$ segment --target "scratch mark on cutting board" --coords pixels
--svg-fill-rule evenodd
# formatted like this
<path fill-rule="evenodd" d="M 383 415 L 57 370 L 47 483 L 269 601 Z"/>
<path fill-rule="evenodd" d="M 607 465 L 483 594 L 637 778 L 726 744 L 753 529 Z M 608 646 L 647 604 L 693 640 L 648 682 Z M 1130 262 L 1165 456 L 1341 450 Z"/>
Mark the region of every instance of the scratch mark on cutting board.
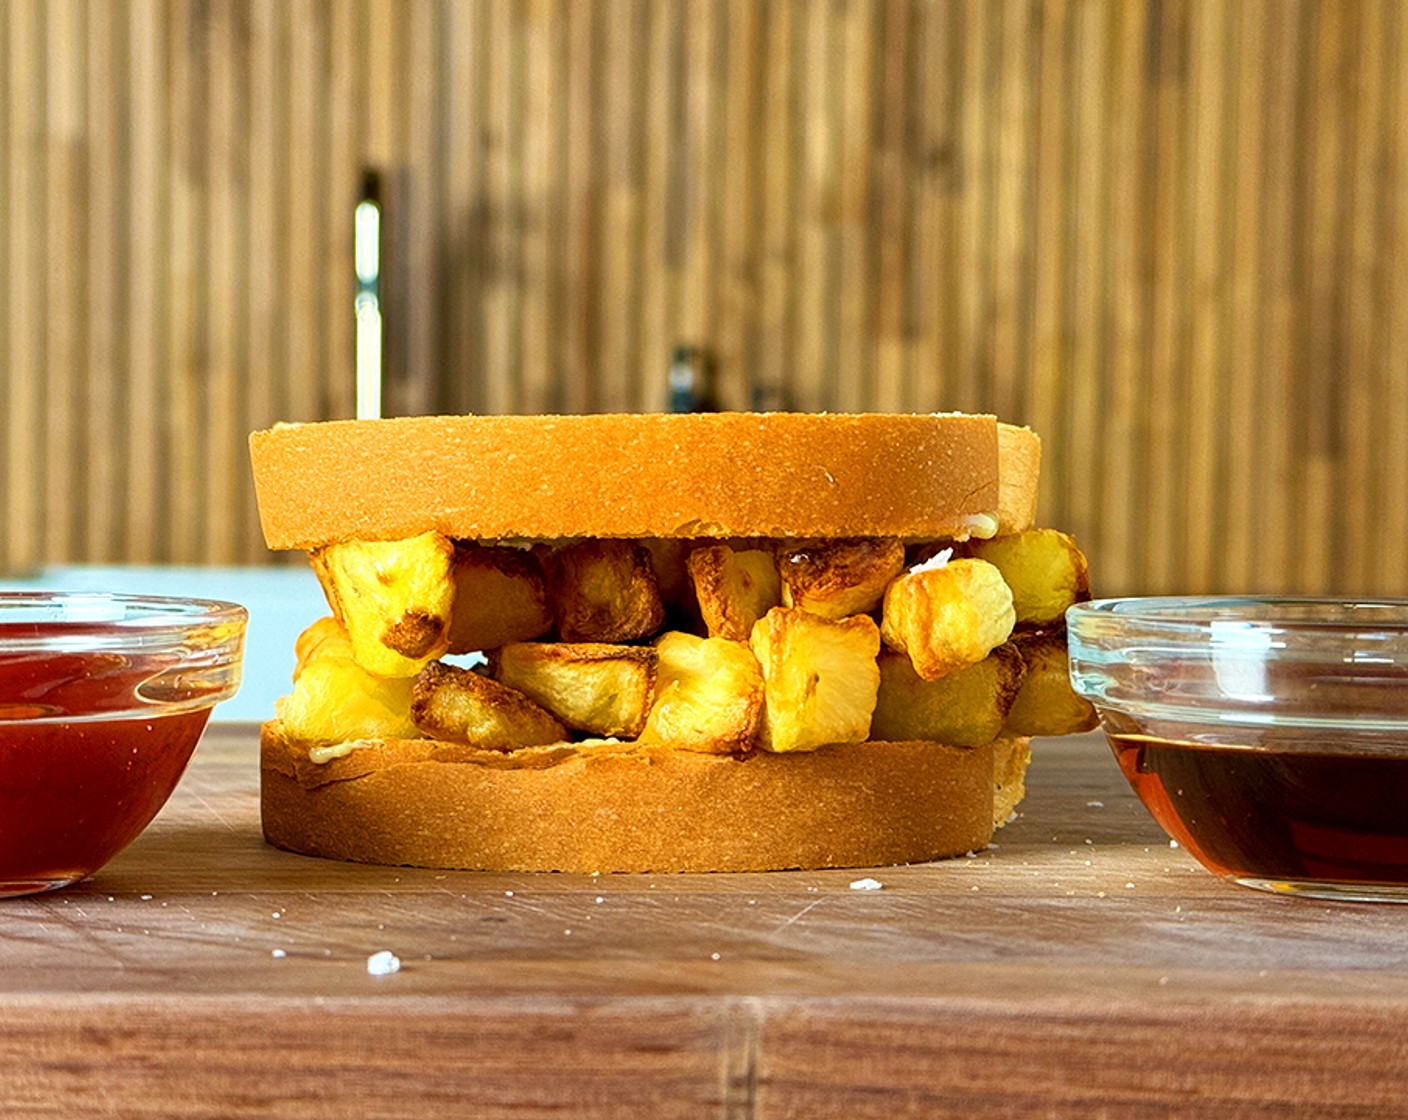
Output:
<path fill-rule="evenodd" d="M 774 929 L 773 934 L 777 933 L 797 922 L 824 900 L 816 899 L 805 906 L 797 913 L 783 922 Z"/>
<path fill-rule="evenodd" d="M 191 794 L 200 804 L 216 821 L 226 829 L 230 831 L 235 831 L 235 826 L 227 818 L 214 808 L 210 801 L 198 792 L 194 792 Z"/>

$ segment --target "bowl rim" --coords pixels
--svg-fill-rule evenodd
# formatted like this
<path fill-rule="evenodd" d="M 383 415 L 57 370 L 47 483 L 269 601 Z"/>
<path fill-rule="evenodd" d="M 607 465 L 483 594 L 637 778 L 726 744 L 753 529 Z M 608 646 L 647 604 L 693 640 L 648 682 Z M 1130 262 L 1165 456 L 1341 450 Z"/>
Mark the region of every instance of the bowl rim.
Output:
<path fill-rule="evenodd" d="M 183 645 L 189 637 L 200 635 L 202 648 L 225 644 L 224 639 L 238 642 L 248 622 L 248 609 L 237 603 L 214 599 L 87 591 L 0 591 L 0 651 L 17 652 L 76 647 L 80 641 L 95 649 L 120 649 L 132 643 L 143 647 Z M 42 611 L 70 607 L 73 617 L 44 617 Z"/>
<path fill-rule="evenodd" d="M 1074 634 L 1085 624 L 1110 620 L 1164 636 L 1205 637 L 1214 631 L 1213 623 L 1236 623 L 1269 633 L 1358 634 L 1376 631 L 1395 634 L 1408 633 L 1408 598 L 1366 596 L 1270 595 L 1227 594 L 1223 595 L 1135 596 L 1091 600 L 1073 605 L 1066 612 L 1067 626 Z M 1325 608 L 1341 612 L 1342 618 L 1308 618 L 1280 617 L 1262 612 L 1273 612 L 1277 609 Z M 1354 616 L 1359 611 L 1365 612 L 1361 619 Z"/>
<path fill-rule="evenodd" d="M 81 591 L 35 592 L 0 592 L 0 673 L 11 663 L 50 657 L 116 655 L 148 671 L 146 679 L 134 680 L 129 704 L 69 710 L 46 701 L 25 702 L 23 715 L 0 714 L 0 723 L 79 723 L 164 715 L 209 708 L 235 694 L 239 686 L 249 611 L 240 604 L 212 599 Z M 72 607 L 73 617 L 63 617 L 63 607 Z M 172 695 L 158 694 L 156 687 L 172 690 Z"/>
<path fill-rule="evenodd" d="M 1386 710 L 1371 704 L 1357 711 L 1329 710 L 1307 690 L 1287 692 L 1261 676 L 1260 666 L 1274 664 L 1337 676 L 1377 688 L 1383 681 L 1397 686 L 1408 638 L 1408 600 L 1346 596 L 1171 596 L 1098 600 L 1074 606 L 1067 611 L 1070 671 L 1073 688 L 1104 712 L 1120 712 L 1146 724 L 1152 720 L 1166 725 L 1352 733 L 1360 737 L 1408 732 L 1408 711 Z M 1344 616 L 1330 619 L 1276 617 L 1276 608 L 1327 608 Z M 1194 678 L 1179 675 L 1190 667 L 1198 667 Z M 1398 670 L 1386 677 L 1384 666 Z"/>

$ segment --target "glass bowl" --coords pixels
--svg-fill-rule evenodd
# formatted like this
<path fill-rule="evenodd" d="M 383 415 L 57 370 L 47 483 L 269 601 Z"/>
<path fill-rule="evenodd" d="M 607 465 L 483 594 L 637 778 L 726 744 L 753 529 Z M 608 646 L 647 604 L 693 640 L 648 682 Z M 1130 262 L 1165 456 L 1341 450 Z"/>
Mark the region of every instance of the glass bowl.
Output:
<path fill-rule="evenodd" d="M 236 604 L 203 600 L 82 593 L 0 593 L 0 898 L 64 887 L 97 871 L 145 829 L 176 787 L 214 706 L 238 689 L 247 612 Z"/>
<path fill-rule="evenodd" d="M 1067 612 L 1071 674 L 1074 689 L 1094 704 L 1119 764 L 1140 799 L 1167 833 L 1213 873 L 1252 887 L 1324 898 L 1408 901 L 1408 601 L 1248 597 L 1110 599 L 1077 605 Z"/>

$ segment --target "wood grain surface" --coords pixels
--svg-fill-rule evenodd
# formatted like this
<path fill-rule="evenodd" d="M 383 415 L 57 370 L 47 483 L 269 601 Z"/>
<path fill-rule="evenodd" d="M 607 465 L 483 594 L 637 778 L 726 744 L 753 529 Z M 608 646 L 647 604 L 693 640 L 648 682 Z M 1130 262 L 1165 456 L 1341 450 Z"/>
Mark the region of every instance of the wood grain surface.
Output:
<path fill-rule="evenodd" d="M 1408 1117 L 1408 908 L 1276 898 L 1217 881 L 1171 846 L 1129 793 L 1104 745 L 1094 737 L 1040 742 L 1023 813 L 985 853 L 939 864 L 872 871 L 882 890 L 851 890 L 859 871 L 711 876 L 498 875 L 340 865 L 268 849 L 258 835 L 255 729 L 217 726 L 207 735 L 181 788 L 150 830 L 92 881 L 49 896 L 0 904 L 0 1115 L 8 1117 L 615 1117 L 1052 1117 Z M 402 959 L 399 974 L 370 977 L 366 958 L 386 948 Z"/>

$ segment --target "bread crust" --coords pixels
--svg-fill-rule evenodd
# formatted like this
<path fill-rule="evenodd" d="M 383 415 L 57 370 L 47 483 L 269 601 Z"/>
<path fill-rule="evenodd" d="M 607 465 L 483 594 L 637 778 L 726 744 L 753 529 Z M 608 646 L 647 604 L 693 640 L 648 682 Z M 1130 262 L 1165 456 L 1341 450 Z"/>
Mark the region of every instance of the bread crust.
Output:
<path fill-rule="evenodd" d="M 628 743 L 599 745 L 564 744 L 503 754 L 428 740 L 392 740 L 361 744 L 329 762 L 315 763 L 272 722 L 262 727 L 262 809 L 265 837 L 278 847 L 313 856 L 381 864 L 505 871 L 626 872 L 692 872 L 878 866 L 927 861 L 983 848 L 992 837 L 994 802 L 994 748 L 963 749 L 925 742 L 849 744 L 792 755 L 717 756 Z"/>
<path fill-rule="evenodd" d="M 912 540 L 965 536 L 999 511 L 998 427 L 990 415 L 715 414 L 417 417 L 284 425 L 249 436 L 253 472 L 264 536 L 271 549 L 309 549 L 348 539 L 398 539 L 433 529 L 453 538 L 472 540 L 544 540 L 578 537 L 665 538 L 896 536 Z"/>
<path fill-rule="evenodd" d="M 1041 442 L 1039 436 L 1029 428 L 998 422 L 999 463 L 1001 479 L 998 517 L 1000 534 L 1020 532 L 1035 526 L 1041 457 Z"/>

